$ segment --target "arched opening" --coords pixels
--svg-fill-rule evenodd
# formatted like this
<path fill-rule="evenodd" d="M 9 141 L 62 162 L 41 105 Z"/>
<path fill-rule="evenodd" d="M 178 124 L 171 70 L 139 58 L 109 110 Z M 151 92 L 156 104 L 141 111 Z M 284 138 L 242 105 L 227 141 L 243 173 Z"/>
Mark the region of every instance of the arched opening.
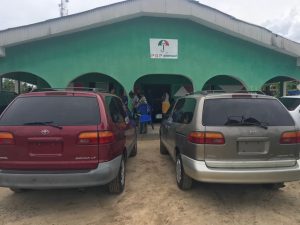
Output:
<path fill-rule="evenodd" d="M 69 83 L 68 87 L 75 87 L 79 88 L 81 87 L 96 88 L 103 91 L 110 92 L 114 89 L 116 95 L 120 95 L 124 88 L 118 81 L 111 77 L 107 75 L 95 72 L 96 73 L 87 73 L 79 76 L 73 80 Z"/>
<path fill-rule="evenodd" d="M 17 93 L 18 94 L 24 93 L 29 91 L 33 88 L 50 88 L 50 86 L 45 80 L 38 76 L 31 73 L 23 72 L 12 72 L 10 73 L 2 74 L 0 77 L 0 90 L 4 91 L 13 92 Z"/>
<path fill-rule="evenodd" d="M 290 95 L 299 95 L 300 93 L 300 84 L 299 80 L 296 79 L 289 76 L 277 76 L 267 81 L 262 87 L 262 91 L 268 95 L 275 96 L 273 97 L 278 97 Z"/>
<path fill-rule="evenodd" d="M 49 88 L 50 86 L 45 80 L 33 74 L 25 72 L 12 72 L 10 73 L 2 74 L 0 77 L 0 114 L 18 94 L 25 93 L 30 91 L 34 88 Z"/>
<path fill-rule="evenodd" d="M 209 79 L 204 85 L 202 89 L 204 91 L 212 90 L 228 92 L 234 92 L 241 91 L 245 90 L 246 92 L 247 88 L 246 85 L 240 80 L 239 79 L 229 75 L 218 75 Z"/>
<path fill-rule="evenodd" d="M 143 93 L 148 101 L 152 108 L 152 115 L 154 120 L 160 120 L 162 117 L 162 96 L 166 93 L 168 93 L 171 105 L 176 98 L 186 95 L 188 93 L 193 92 L 193 85 L 192 81 L 188 78 L 182 75 L 160 74 L 148 74 L 150 75 L 145 75 L 139 78 L 134 84 L 134 93 Z"/>

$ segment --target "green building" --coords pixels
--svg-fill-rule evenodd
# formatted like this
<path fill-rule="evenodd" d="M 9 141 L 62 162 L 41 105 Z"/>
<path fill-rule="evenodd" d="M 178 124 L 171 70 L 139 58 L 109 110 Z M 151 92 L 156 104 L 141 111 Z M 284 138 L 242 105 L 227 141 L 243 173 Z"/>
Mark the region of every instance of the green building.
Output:
<path fill-rule="evenodd" d="M 85 12 L 42 22 L 26 26 L 0 31 L 0 90 L 4 79 L 15 79 L 17 84 L 21 82 L 31 83 L 39 88 L 48 87 L 94 87 L 106 89 L 113 86 L 120 92 L 123 87 L 127 93 L 131 90 L 142 90 L 150 97 L 152 102 L 159 102 L 163 92 L 168 91 L 173 98 L 195 90 L 223 90 L 227 91 L 267 89 L 281 95 L 287 94 L 287 88 L 295 88 L 300 78 L 300 44 L 275 34 L 264 28 L 241 21 L 224 13 L 191 0 L 130 0 L 120 3 L 98 8 Z"/>

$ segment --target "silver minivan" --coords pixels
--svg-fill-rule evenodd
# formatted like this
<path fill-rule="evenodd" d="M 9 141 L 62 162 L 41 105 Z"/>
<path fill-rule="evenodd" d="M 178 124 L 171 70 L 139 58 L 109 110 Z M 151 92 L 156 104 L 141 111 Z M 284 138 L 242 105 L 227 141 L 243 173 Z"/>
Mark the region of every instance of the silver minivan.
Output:
<path fill-rule="evenodd" d="M 176 178 L 179 188 L 184 189 L 191 188 L 193 180 L 205 182 L 222 183 L 266 184 L 273 188 L 283 187 L 284 182 L 300 180 L 300 165 L 298 145 L 300 141 L 300 132 L 296 129 L 294 121 L 286 109 L 276 98 L 255 93 L 211 94 L 200 93 L 186 96 L 177 100 L 167 117 L 161 124 L 160 133 L 160 154 L 169 154 L 176 163 Z"/>

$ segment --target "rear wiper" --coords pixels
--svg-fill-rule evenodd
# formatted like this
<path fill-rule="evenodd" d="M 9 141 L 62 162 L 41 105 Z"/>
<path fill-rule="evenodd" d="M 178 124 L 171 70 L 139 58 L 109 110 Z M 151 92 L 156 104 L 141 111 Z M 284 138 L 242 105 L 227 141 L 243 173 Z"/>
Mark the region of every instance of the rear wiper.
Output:
<path fill-rule="evenodd" d="M 252 117 L 250 117 L 248 118 L 243 120 L 242 123 L 244 125 L 251 125 L 260 127 L 264 129 L 268 129 L 268 123 L 264 122 L 262 122 Z"/>
<path fill-rule="evenodd" d="M 52 124 L 55 122 L 51 121 L 46 121 L 48 122 L 30 122 L 22 124 L 24 125 L 42 125 L 49 126 L 60 129 L 62 129 L 64 128 L 58 125 Z"/>
<path fill-rule="evenodd" d="M 242 125 L 243 117 L 241 116 L 229 116 L 228 115 L 227 120 L 224 125 L 228 126 L 235 125 Z"/>
<path fill-rule="evenodd" d="M 229 116 L 225 124 L 223 125 L 232 126 L 245 126 L 249 125 L 256 126 L 260 127 L 264 129 L 268 129 L 268 123 L 258 121 L 258 120 L 252 117 L 250 117 L 246 119 L 242 116 Z M 240 118 L 240 120 L 236 119 L 239 118 Z"/>

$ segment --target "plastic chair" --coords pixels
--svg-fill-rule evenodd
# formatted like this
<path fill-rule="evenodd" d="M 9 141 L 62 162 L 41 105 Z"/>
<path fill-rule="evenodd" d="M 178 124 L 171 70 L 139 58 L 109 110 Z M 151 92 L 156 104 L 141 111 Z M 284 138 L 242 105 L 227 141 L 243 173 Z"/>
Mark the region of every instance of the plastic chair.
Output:
<path fill-rule="evenodd" d="M 152 121 L 151 110 L 151 106 L 145 103 L 146 104 L 140 104 L 137 109 L 137 110 L 139 117 L 140 133 L 147 133 L 147 123 L 151 123 L 152 127 L 152 129 L 154 129 Z"/>

